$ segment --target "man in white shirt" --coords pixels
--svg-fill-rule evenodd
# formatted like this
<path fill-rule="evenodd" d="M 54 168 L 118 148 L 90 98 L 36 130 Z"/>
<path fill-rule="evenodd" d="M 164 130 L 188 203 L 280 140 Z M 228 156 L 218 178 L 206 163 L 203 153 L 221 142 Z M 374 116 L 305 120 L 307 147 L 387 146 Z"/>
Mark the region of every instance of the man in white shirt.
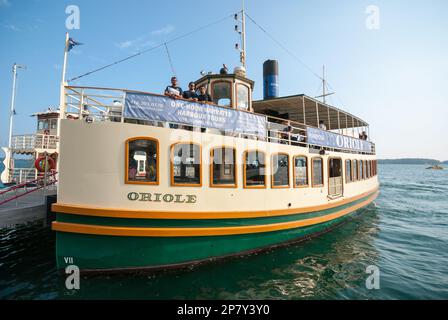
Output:
<path fill-rule="evenodd" d="M 327 130 L 326 125 L 325 125 L 323 120 L 320 120 L 319 123 L 319 129 L 327 131 L 325 130 Z"/>

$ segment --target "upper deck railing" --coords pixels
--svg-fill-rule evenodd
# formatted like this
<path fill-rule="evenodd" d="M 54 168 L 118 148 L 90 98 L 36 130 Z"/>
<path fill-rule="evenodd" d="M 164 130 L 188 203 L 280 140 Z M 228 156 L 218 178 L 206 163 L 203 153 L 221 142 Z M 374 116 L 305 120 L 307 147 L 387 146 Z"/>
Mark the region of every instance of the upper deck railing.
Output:
<path fill-rule="evenodd" d="M 200 131 L 206 128 L 208 132 L 224 135 L 229 135 L 242 138 L 260 140 L 269 142 L 299 146 L 322 150 L 362 154 L 375 154 L 375 144 L 349 135 L 334 131 L 324 131 L 312 126 L 301 123 L 266 115 L 232 109 L 210 103 L 204 104 L 212 107 L 216 111 L 230 111 L 244 114 L 256 115 L 259 119 L 263 119 L 264 133 L 260 134 L 252 132 L 236 131 L 231 132 L 192 123 L 178 122 L 172 120 L 168 121 L 158 118 L 159 120 L 131 116 L 125 112 L 125 104 L 126 94 L 135 94 L 157 99 L 158 98 L 169 99 L 171 103 L 176 103 L 169 98 L 161 95 L 138 91 L 122 89 L 91 87 L 65 86 L 65 118 L 80 119 L 86 121 L 107 121 L 165 127 Z M 177 101 L 191 103 L 197 105 L 197 103 L 181 99 Z"/>
<path fill-rule="evenodd" d="M 58 138 L 56 135 L 34 134 L 30 134 L 26 135 L 17 135 L 12 137 L 11 143 L 12 149 L 15 149 L 17 151 L 28 152 L 32 152 L 36 149 L 57 149 Z"/>

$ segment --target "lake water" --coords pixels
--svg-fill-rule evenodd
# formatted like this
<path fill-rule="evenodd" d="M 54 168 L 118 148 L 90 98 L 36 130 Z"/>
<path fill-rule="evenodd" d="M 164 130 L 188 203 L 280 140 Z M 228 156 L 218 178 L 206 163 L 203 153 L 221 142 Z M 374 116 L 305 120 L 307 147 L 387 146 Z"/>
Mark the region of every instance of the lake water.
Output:
<path fill-rule="evenodd" d="M 64 278 L 56 273 L 54 251 L 55 241 L 53 232 L 41 223 L 0 230 L 0 299 L 448 299 L 448 170 L 439 171 L 427 170 L 422 165 L 380 165 L 379 170 L 381 193 L 375 204 L 366 209 L 363 215 L 326 234 L 307 242 L 261 254 L 209 264 L 187 270 L 146 275 L 142 274 L 88 277 L 81 279 L 81 289 L 73 292 L 65 289 Z M 378 267 L 380 272 L 380 289 L 367 289 L 365 283 L 368 276 L 366 268 L 372 265 Z"/>

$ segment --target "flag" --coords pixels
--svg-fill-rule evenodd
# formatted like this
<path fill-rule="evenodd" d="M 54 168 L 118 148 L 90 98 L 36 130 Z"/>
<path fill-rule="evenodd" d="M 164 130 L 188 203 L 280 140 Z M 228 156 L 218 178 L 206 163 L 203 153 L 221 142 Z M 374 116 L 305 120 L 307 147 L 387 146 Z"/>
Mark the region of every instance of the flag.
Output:
<path fill-rule="evenodd" d="M 68 43 L 68 51 L 67 49 L 68 53 L 74 46 L 80 45 L 83 45 L 83 43 L 80 43 L 76 41 L 71 38 L 69 38 Z"/>

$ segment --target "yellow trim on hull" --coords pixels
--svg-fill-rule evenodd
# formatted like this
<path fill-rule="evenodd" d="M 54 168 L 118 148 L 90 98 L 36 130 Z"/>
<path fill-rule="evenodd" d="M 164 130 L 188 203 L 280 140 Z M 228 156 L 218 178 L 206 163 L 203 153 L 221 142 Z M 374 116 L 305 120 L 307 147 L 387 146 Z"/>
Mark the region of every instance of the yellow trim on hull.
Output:
<path fill-rule="evenodd" d="M 357 196 L 334 202 L 322 205 L 291 209 L 269 210 L 256 211 L 232 212 L 186 212 L 164 211 L 151 211 L 120 209 L 113 209 L 56 203 L 52 205 L 52 211 L 60 213 L 81 215 L 86 216 L 92 216 L 118 218 L 160 219 L 210 219 L 255 218 L 280 216 L 307 213 L 334 208 L 360 199 L 378 191 L 378 188 Z"/>
<path fill-rule="evenodd" d="M 56 231 L 63 232 L 100 235 L 113 236 L 153 237 L 184 237 L 207 236 L 218 236 L 231 235 L 248 234 L 268 232 L 284 230 L 310 226 L 330 221 L 344 216 L 371 203 L 377 196 L 379 192 L 376 192 L 366 200 L 353 206 L 328 215 L 306 219 L 298 221 L 261 225 L 230 227 L 215 227 L 193 228 L 153 228 L 131 227 L 119 227 L 65 223 L 56 221 L 52 223 L 52 229 Z"/>

